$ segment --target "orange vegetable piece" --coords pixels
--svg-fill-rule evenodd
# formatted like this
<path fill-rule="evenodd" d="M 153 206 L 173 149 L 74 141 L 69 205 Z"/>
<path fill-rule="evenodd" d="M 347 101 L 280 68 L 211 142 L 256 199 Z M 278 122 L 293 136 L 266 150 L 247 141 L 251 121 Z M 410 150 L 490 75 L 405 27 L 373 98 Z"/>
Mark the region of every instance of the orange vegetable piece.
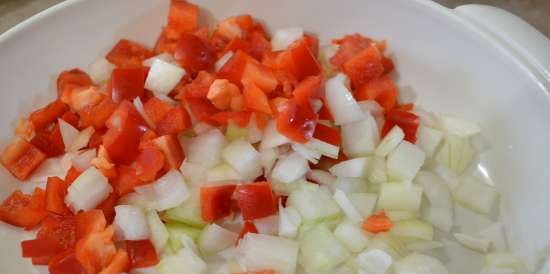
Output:
<path fill-rule="evenodd" d="M 0 206 L 0 220 L 12 225 L 29 229 L 31 229 L 38 225 L 46 216 L 47 212 L 45 209 L 45 194 L 43 190 L 37 187 L 33 192 L 32 196 L 24 194 L 19 190 L 14 191 L 10 196 L 6 198 Z"/>
<path fill-rule="evenodd" d="M 254 84 L 262 90 L 267 93 L 271 93 L 277 87 L 278 83 L 277 79 L 274 73 L 271 68 L 262 65 L 256 62 L 248 62 L 245 66 L 242 77 L 241 81 L 244 86 L 250 83 Z"/>
<path fill-rule="evenodd" d="M 130 265 L 130 260 L 127 252 L 126 251 L 121 249 L 122 250 L 118 250 L 111 262 L 98 274 L 118 274 L 124 272 L 125 272 L 129 269 Z"/>
<path fill-rule="evenodd" d="M 258 87 L 253 83 L 246 83 L 243 91 L 245 107 L 252 111 L 256 111 L 272 115 L 272 111 L 267 97 L 265 93 Z"/>
<path fill-rule="evenodd" d="M 46 208 L 49 212 L 55 213 L 61 215 L 66 215 L 70 214 L 70 210 L 68 208 L 65 203 L 65 198 L 67 191 L 68 185 L 63 180 L 58 177 L 48 177 L 46 186 L 46 190 L 45 194 L 46 196 L 45 200 Z"/>
<path fill-rule="evenodd" d="M 92 85 L 93 83 L 89 75 L 85 72 L 77 68 L 70 70 L 64 71 L 60 73 L 57 79 L 57 88 L 58 98 L 60 98 L 63 94 L 68 93 L 73 89 L 78 87 L 82 87 Z"/>
<path fill-rule="evenodd" d="M 149 58 L 153 56 L 153 52 L 142 45 L 136 42 L 126 39 L 121 39 L 111 50 L 106 56 L 107 60 L 118 67 L 124 68 L 141 67 L 144 60 Z"/>
<path fill-rule="evenodd" d="M 163 153 L 165 157 L 165 168 L 169 170 L 170 169 L 179 169 L 179 168 L 185 157 L 183 150 L 179 142 L 175 136 L 171 135 L 164 135 L 157 138 L 152 141 Z"/>
<path fill-rule="evenodd" d="M 5 168 L 17 178 L 21 180 L 27 179 L 32 172 L 39 166 L 46 157 L 46 155 L 29 142 L 17 136 L 3 151 L 0 159 Z"/>
<path fill-rule="evenodd" d="M 343 70 L 350 79 L 352 84 L 352 88 L 357 88 L 368 82 L 381 76 L 384 72 L 384 67 L 382 64 L 382 56 L 379 50 L 375 45 L 371 45 L 354 56 L 343 64 Z"/>
<path fill-rule="evenodd" d="M 369 232 L 374 233 L 386 232 L 390 230 L 391 229 L 393 225 L 391 220 L 386 215 L 384 211 L 379 212 L 381 213 L 375 214 L 366 219 L 363 224 L 363 229 Z"/>
<path fill-rule="evenodd" d="M 35 130 L 39 130 L 44 128 L 53 123 L 67 111 L 69 110 L 68 105 L 59 100 L 55 100 L 57 101 L 52 102 L 43 108 L 37 110 L 32 113 L 29 118 Z"/>
<path fill-rule="evenodd" d="M 239 87 L 225 79 L 215 79 L 212 83 L 208 91 L 207 98 L 217 109 L 222 110 L 230 109 L 232 98 L 239 95 L 240 93 Z"/>

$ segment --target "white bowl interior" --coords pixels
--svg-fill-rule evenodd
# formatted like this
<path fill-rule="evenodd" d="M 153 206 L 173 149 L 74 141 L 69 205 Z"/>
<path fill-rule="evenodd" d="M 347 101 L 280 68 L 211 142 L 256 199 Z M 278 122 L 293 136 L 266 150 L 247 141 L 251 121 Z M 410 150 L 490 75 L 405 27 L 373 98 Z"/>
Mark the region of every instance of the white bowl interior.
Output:
<path fill-rule="evenodd" d="M 550 111 L 549 96 L 543 85 L 523 66 L 499 46 L 486 39 L 481 33 L 461 20 L 449 10 L 427 1 L 417 0 L 342 0 L 338 1 L 246 0 L 220 1 L 194 1 L 203 8 L 205 20 L 218 20 L 234 14 L 249 13 L 262 20 L 271 29 L 298 25 L 310 32 L 318 34 L 322 42 L 348 33 L 361 33 L 377 39 L 387 39 L 397 67 L 400 86 L 410 86 L 416 93 L 420 104 L 435 112 L 452 114 L 479 122 L 484 129 L 483 134 L 491 143 L 492 149 L 481 157 L 482 167 L 503 193 L 501 210 L 512 250 L 533 264 L 537 253 L 550 245 L 550 223 L 545 218 L 550 207 L 550 172 L 546 164 L 550 162 L 550 147 L 545 142 L 550 139 Z M 45 93 L 50 98 L 54 97 L 55 79 L 60 71 L 77 66 L 83 68 L 104 54 L 121 36 L 152 46 L 166 18 L 168 1 L 134 0 L 73 0 L 64 3 L 20 25 L 0 38 L 0 91 L 3 97 L 0 110 L 0 125 L 5 139 L 10 135 L 14 120 L 37 102 L 45 103 Z M 30 237 L 1 224 L 0 273 L 29 273 L 30 263 L 20 257 L 19 242 L 22 237 Z M 481 256 L 457 246 L 458 257 L 449 262 L 453 273 L 470 273 L 479 267 Z M 0 169 L 0 198 L 7 196 L 13 188 L 21 186 L 4 169 Z"/>

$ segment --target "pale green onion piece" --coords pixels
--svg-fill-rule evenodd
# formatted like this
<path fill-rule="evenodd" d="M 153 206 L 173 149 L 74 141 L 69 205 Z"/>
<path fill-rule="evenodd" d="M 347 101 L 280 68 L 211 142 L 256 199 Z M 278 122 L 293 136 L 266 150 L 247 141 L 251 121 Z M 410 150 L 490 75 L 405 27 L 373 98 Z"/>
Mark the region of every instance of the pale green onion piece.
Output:
<path fill-rule="evenodd" d="M 446 116 L 441 116 L 440 119 L 441 124 L 446 133 L 463 137 L 467 137 L 472 136 L 480 132 L 481 130 L 480 126 L 471 122 L 460 119 L 454 117 Z"/>
<path fill-rule="evenodd" d="M 284 207 L 279 203 L 279 219 L 278 217 L 279 225 L 278 230 L 279 236 L 289 238 L 295 238 L 298 232 L 298 229 L 301 223 L 302 219 L 299 212 L 294 208 L 290 206 Z"/>
<path fill-rule="evenodd" d="M 422 188 L 416 185 L 407 183 L 386 183 L 381 185 L 381 188 L 377 206 L 378 209 L 401 211 L 407 211 L 412 213 L 416 213 L 419 211 L 422 199 Z"/>
<path fill-rule="evenodd" d="M 166 228 L 169 234 L 169 244 L 172 251 L 177 252 L 182 246 L 182 235 L 185 235 L 189 237 L 194 241 L 197 241 L 202 231 L 201 229 L 186 225 L 177 223 L 167 223 Z"/>
<path fill-rule="evenodd" d="M 474 236 L 461 233 L 455 233 L 453 234 L 455 238 L 459 243 L 468 248 L 476 251 L 484 253 L 488 252 L 491 245 L 491 244 L 490 240 L 483 238 L 478 237 L 474 237 Z"/>
<path fill-rule="evenodd" d="M 307 160 L 297 153 L 295 152 L 288 155 L 280 157 L 272 171 L 271 176 L 274 179 L 281 182 L 288 183 L 295 181 L 303 177 L 309 169 L 309 166 Z"/>
<path fill-rule="evenodd" d="M 451 274 L 442 263 L 438 260 L 432 257 L 423 254 L 413 253 L 395 263 L 394 268 L 396 274 Z"/>
<path fill-rule="evenodd" d="M 406 245 L 399 239 L 393 236 L 388 233 L 377 233 L 372 239 L 368 249 L 381 249 L 387 253 L 395 260 L 405 257 L 409 252 Z"/>
<path fill-rule="evenodd" d="M 424 171 L 420 171 L 417 175 L 414 180 L 415 183 L 422 187 L 424 195 L 425 195 L 429 203 L 429 205 L 423 214 L 423 218 L 438 228 L 446 232 L 450 232 L 453 224 L 453 204 L 449 188 L 442 178 L 431 172 Z"/>
<path fill-rule="evenodd" d="M 147 212 L 146 216 L 147 218 L 147 222 L 150 234 L 150 239 L 156 250 L 159 255 L 163 251 L 165 247 L 168 242 L 170 235 L 164 224 L 159 217 L 156 211 L 150 210 L 152 211 Z"/>
<path fill-rule="evenodd" d="M 389 269 L 393 262 L 392 256 L 391 256 L 383 250 L 377 249 L 373 249 L 369 248 L 369 249 L 361 253 L 357 256 L 358 264 L 359 268 L 369 273 L 376 274 L 385 274 Z"/>
<path fill-rule="evenodd" d="M 239 139 L 242 139 L 247 138 L 248 134 L 248 129 L 246 128 L 240 127 L 233 122 L 234 121 L 229 121 L 226 129 L 225 136 L 227 140 L 232 141 Z"/>
<path fill-rule="evenodd" d="M 507 243 L 506 239 L 503 225 L 499 222 L 495 222 L 481 231 L 480 230 L 479 235 L 485 238 L 490 240 L 496 252 L 504 252 L 508 250 Z"/>
<path fill-rule="evenodd" d="M 304 221 L 309 222 L 336 217 L 340 214 L 340 209 L 338 205 L 331 196 L 331 195 L 321 190 L 318 185 L 312 184 L 303 184 L 300 188 L 292 192 L 288 199 L 287 204 L 297 209 L 300 213 Z"/>
<path fill-rule="evenodd" d="M 341 127 L 342 145 L 343 152 L 349 157 L 357 157 L 370 155 L 374 152 L 379 140 L 379 133 L 377 124 L 371 114 L 364 114 L 364 116 L 361 120 L 346 124 Z"/>
<path fill-rule="evenodd" d="M 380 184 L 388 182 L 388 178 L 386 170 L 386 162 L 384 158 L 374 155 L 376 156 L 372 156 L 369 160 L 369 164 L 367 172 L 368 179 L 370 183 Z"/>
<path fill-rule="evenodd" d="M 227 163 L 240 174 L 245 181 L 251 181 L 263 174 L 262 173 L 262 168 L 260 160 L 260 155 L 252 145 L 248 142 L 243 139 L 240 139 L 233 141 L 225 147 L 222 151 L 222 156 L 223 160 Z"/>
<path fill-rule="evenodd" d="M 499 195 L 498 191 L 493 187 L 478 180 L 471 176 L 466 176 L 453 191 L 453 197 L 457 203 L 476 212 L 483 214 L 489 214 L 495 207 L 498 201 Z"/>
<path fill-rule="evenodd" d="M 244 181 L 242 176 L 230 166 L 225 163 L 223 163 L 219 165 L 209 169 L 206 173 L 206 182 L 222 182 L 226 181 L 239 182 Z"/>
<path fill-rule="evenodd" d="M 403 130 L 398 126 L 394 126 L 386 135 L 381 141 L 377 148 L 376 149 L 375 154 L 380 157 L 385 157 L 397 147 L 403 140 L 405 136 Z"/>
<path fill-rule="evenodd" d="M 188 199 L 181 204 L 165 212 L 163 217 L 167 220 L 172 221 L 179 222 L 193 226 L 198 227 L 202 227 L 206 225 L 206 224 L 202 218 L 201 212 L 200 201 L 198 192 L 193 192 L 189 199 Z"/>
<path fill-rule="evenodd" d="M 221 251 L 235 244 L 238 238 L 238 234 L 224 228 L 216 224 L 211 224 L 206 226 L 198 240 L 198 245 L 200 250 L 202 254 L 208 255 L 212 255 Z"/>
<path fill-rule="evenodd" d="M 522 259 L 510 253 L 488 253 L 485 257 L 485 265 L 490 267 L 494 267 L 514 270 L 516 274 L 523 273 L 530 273 L 527 268 Z M 540 274 L 546 273 L 547 272 L 541 271 Z"/>
<path fill-rule="evenodd" d="M 347 250 L 327 227 L 323 225 L 317 225 L 302 236 L 300 240 L 300 263 L 307 272 L 327 272 L 345 261 L 350 255 L 350 254 Z"/>
<path fill-rule="evenodd" d="M 334 231 L 335 236 L 348 250 L 354 253 L 358 253 L 365 249 L 368 245 L 370 241 L 369 236 L 365 232 L 358 224 L 351 222 L 347 221 L 343 221 L 338 225 Z"/>
<path fill-rule="evenodd" d="M 184 248 L 179 251 L 174 255 L 168 255 L 161 259 L 159 263 L 156 267 L 156 274 L 205 274 L 207 269 L 206 263 L 196 254 L 189 248 Z"/>
<path fill-rule="evenodd" d="M 187 161 L 198 164 L 206 168 L 210 168 L 215 166 L 221 163 L 221 154 L 223 149 L 227 143 L 224 135 L 217 129 L 212 129 L 191 139 L 186 147 L 185 155 Z"/>
<path fill-rule="evenodd" d="M 393 236 L 400 238 L 404 242 L 428 241 L 432 241 L 434 237 L 434 229 L 432 225 L 426 222 L 420 221 L 422 220 L 413 219 L 411 220 L 406 220 L 395 222 L 390 232 Z"/>
<path fill-rule="evenodd" d="M 455 135 L 447 135 L 442 146 L 436 156 L 436 161 L 441 164 L 445 166 L 451 170 L 455 173 L 459 175 L 463 174 L 466 169 L 470 167 L 476 157 L 477 153 L 473 145 L 472 145 L 469 137 L 462 137 Z"/>
<path fill-rule="evenodd" d="M 338 177 L 333 185 L 331 189 L 339 189 L 348 194 L 360 192 L 367 192 L 368 188 L 367 184 L 365 180 L 360 178 L 356 178 Z"/>
<path fill-rule="evenodd" d="M 337 178 L 328 172 L 324 170 L 318 169 L 314 169 L 309 171 L 306 173 L 306 178 L 311 181 L 315 182 L 321 185 L 332 186 L 333 186 L 336 181 Z"/>
<path fill-rule="evenodd" d="M 267 124 L 264 130 L 264 134 L 262 140 L 260 144 L 260 151 L 267 149 L 278 147 L 278 146 L 289 143 L 290 141 L 287 137 L 278 132 L 277 128 L 276 127 L 276 121 L 274 120 L 270 120 Z"/>
<path fill-rule="evenodd" d="M 273 148 L 266 148 L 268 149 L 261 150 L 260 153 L 260 162 L 262 166 L 264 174 L 269 175 L 271 174 L 272 169 L 275 164 L 278 155 L 277 154 Z"/>
<path fill-rule="evenodd" d="M 247 271 L 256 271 L 269 269 L 273 270 L 277 273 L 294 274 L 297 266 L 299 245 L 294 241 L 280 237 L 251 233 L 247 233 L 244 238 L 240 241 L 239 248 L 243 255 L 244 261 Z"/>
<path fill-rule="evenodd" d="M 419 148 L 413 144 L 406 141 L 402 141 L 387 157 L 387 171 L 390 179 L 397 181 L 404 180 L 410 180 L 414 178 L 422 165 L 424 164 L 425 157 L 425 153 Z"/>
<path fill-rule="evenodd" d="M 358 223 L 362 221 L 362 217 L 350 200 L 344 192 L 338 189 L 337 188 L 334 192 L 333 198 L 340 207 L 349 220 L 355 223 Z"/>
<path fill-rule="evenodd" d="M 343 125 L 354 122 L 360 121 L 364 116 L 362 111 L 352 94 L 346 85 L 348 79 L 346 75 L 340 73 L 326 81 L 325 86 L 326 93 L 325 94 L 326 100 L 325 100 L 337 125 Z"/>
<path fill-rule="evenodd" d="M 420 125 L 418 129 L 416 145 L 420 147 L 426 154 L 426 158 L 432 158 L 440 144 L 443 139 L 443 133 L 440 131 L 426 126 Z"/>
<path fill-rule="evenodd" d="M 187 181 L 192 185 L 198 185 L 202 184 L 206 180 L 207 168 L 206 168 L 200 164 L 193 163 L 186 160 L 185 160 L 180 167 L 180 170 L 186 181 Z"/>
<path fill-rule="evenodd" d="M 149 228 L 147 222 L 146 216 L 142 209 L 138 207 L 129 205 L 119 205 L 114 208 L 115 212 L 115 217 L 113 222 L 115 230 L 116 239 L 120 241 L 131 240 L 142 240 L 149 239 Z"/>
<path fill-rule="evenodd" d="M 332 166 L 329 170 L 332 175 L 339 177 L 362 178 L 366 177 L 368 164 L 368 158 L 364 157 L 360 157 L 352 159 L 343 161 Z"/>
<path fill-rule="evenodd" d="M 410 251 L 415 252 L 425 252 L 430 251 L 434 249 L 444 248 L 444 244 L 438 241 L 418 241 L 416 242 L 412 242 L 407 244 L 407 247 Z"/>
<path fill-rule="evenodd" d="M 386 215 L 394 222 L 402 221 L 407 220 L 415 219 L 417 214 L 408 211 L 398 210 L 389 210 L 385 211 Z"/>
<path fill-rule="evenodd" d="M 348 196 L 351 202 L 356 209 L 361 214 L 362 218 L 366 218 L 372 215 L 373 212 L 376 205 L 377 200 L 377 196 L 376 194 L 368 193 L 349 193 Z"/>

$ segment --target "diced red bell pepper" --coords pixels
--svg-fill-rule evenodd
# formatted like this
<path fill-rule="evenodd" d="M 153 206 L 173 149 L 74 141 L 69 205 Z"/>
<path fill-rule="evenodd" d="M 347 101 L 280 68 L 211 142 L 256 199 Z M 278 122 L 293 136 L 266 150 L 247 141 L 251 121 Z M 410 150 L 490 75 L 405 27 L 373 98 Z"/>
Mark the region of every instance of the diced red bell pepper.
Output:
<path fill-rule="evenodd" d="M 271 44 L 270 42 L 262 31 L 255 30 L 250 34 L 248 38 L 250 42 L 250 49 L 249 51 L 250 55 L 258 60 L 261 60 L 265 53 L 271 51 Z"/>
<path fill-rule="evenodd" d="M 210 122 L 211 120 L 211 116 L 218 112 L 217 108 L 213 105 L 212 104 L 209 100 L 205 99 L 187 98 L 185 100 L 193 116 L 199 121 L 206 122 Z"/>
<path fill-rule="evenodd" d="M 156 125 L 159 121 L 161 121 L 163 117 L 165 117 L 167 113 L 171 110 L 173 106 L 166 102 L 159 99 L 155 96 L 152 96 L 144 105 L 144 110 L 151 122 Z"/>
<path fill-rule="evenodd" d="M 143 182 L 149 182 L 155 179 L 157 174 L 162 168 L 164 166 L 165 160 L 164 154 L 157 147 L 153 145 L 149 145 L 141 149 L 137 158 L 135 166 L 136 176 Z"/>
<path fill-rule="evenodd" d="M 277 79 L 272 69 L 268 67 L 262 65 L 256 62 L 248 62 L 245 66 L 242 77 L 241 81 L 244 86 L 250 83 L 254 84 L 263 91 L 267 93 L 271 93 L 277 87 L 278 83 Z"/>
<path fill-rule="evenodd" d="M 297 41 L 290 45 L 288 49 L 277 57 L 277 68 L 284 70 L 292 74 L 299 82 L 308 76 L 317 75 L 321 74 L 321 66 L 313 55 L 310 49 L 310 43 L 306 39 L 302 39 Z"/>
<path fill-rule="evenodd" d="M 284 105 L 283 110 L 279 112 L 277 119 L 277 129 L 280 133 L 297 142 L 304 143 L 311 139 L 314 133 L 318 118 L 316 113 L 313 110 L 309 104 L 305 105 L 300 105 L 296 104 L 295 100 L 291 99 Z"/>
<path fill-rule="evenodd" d="M 252 28 L 253 28 L 254 24 L 253 20 L 251 16 L 247 14 L 243 15 L 233 16 L 224 20 L 218 24 L 217 32 L 221 35 L 229 39 L 237 37 L 245 39 Z"/>
<path fill-rule="evenodd" d="M 3 151 L 0 159 L 5 168 L 17 178 L 21 180 L 27 179 L 32 172 L 39 166 L 46 157 L 46 155 L 29 142 L 17 136 Z"/>
<path fill-rule="evenodd" d="M 88 144 L 88 148 L 98 149 L 99 147 L 102 143 L 102 136 L 106 133 L 106 129 L 96 129 L 91 136 Z"/>
<path fill-rule="evenodd" d="M 251 56 L 244 52 L 238 49 L 233 55 L 222 67 L 218 72 L 217 76 L 222 79 L 226 79 L 240 87 L 243 86 L 241 82 L 246 65 L 254 59 Z"/>
<path fill-rule="evenodd" d="M 147 130 L 142 136 L 140 140 L 139 149 L 141 150 L 153 144 L 152 141 L 157 138 L 160 137 L 152 130 Z M 137 159 L 136 160 L 137 162 Z"/>
<path fill-rule="evenodd" d="M 387 74 L 393 71 L 395 66 L 393 60 L 385 56 L 383 56 L 382 59 L 382 64 L 384 68 L 384 74 Z"/>
<path fill-rule="evenodd" d="M 116 248 L 113 242 L 114 229 L 111 225 L 103 231 L 88 234 L 77 242 L 75 248 L 75 254 L 77 259 L 87 271 L 89 273 L 99 273 L 104 268 L 108 266 L 115 256 L 116 252 Z"/>
<path fill-rule="evenodd" d="M 168 30 L 166 27 L 162 29 L 161 33 L 157 39 L 157 40 L 154 47 L 154 51 L 156 54 L 165 53 L 174 54 L 177 43 L 177 38 L 169 39 L 167 35 L 169 34 L 169 33 L 173 35 L 174 32 L 172 30 Z"/>
<path fill-rule="evenodd" d="M 64 113 L 60 118 L 71 125 L 76 128 L 79 128 L 79 116 L 75 113 L 71 111 L 68 111 Z"/>
<path fill-rule="evenodd" d="M 323 104 L 321 108 L 318 113 L 319 119 L 319 120 L 334 121 L 334 119 L 328 106 L 325 102 L 324 98 L 323 100 Z"/>
<path fill-rule="evenodd" d="M 59 98 L 65 93 L 75 88 L 88 86 L 93 84 L 92 80 L 89 75 L 85 72 L 77 68 L 61 72 L 57 79 L 57 92 Z"/>
<path fill-rule="evenodd" d="M 112 100 L 117 103 L 126 100 L 132 100 L 136 97 L 143 97 L 145 91 L 144 87 L 146 78 L 148 73 L 148 69 L 143 67 L 139 67 L 137 68 L 120 68 L 114 69 L 111 76 L 112 94 Z"/>
<path fill-rule="evenodd" d="M 355 93 L 355 97 L 358 101 L 369 100 L 375 100 L 384 108 L 385 112 L 387 112 L 394 108 L 397 102 L 398 90 L 394 83 L 388 75 L 385 75 L 379 78 L 373 79 L 358 88 Z"/>
<path fill-rule="evenodd" d="M 70 215 L 63 216 L 54 214 L 49 214 L 43 221 L 40 229 L 37 234 L 36 239 L 51 239 L 56 241 L 59 246 L 64 250 L 75 246 L 76 240 L 76 229 L 75 216 Z"/>
<path fill-rule="evenodd" d="M 103 137 L 103 144 L 113 162 L 121 164 L 131 164 L 137 156 L 140 139 L 144 122 L 141 116 L 137 112 L 131 103 L 124 101 L 111 116 L 106 123 L 108 130 Z"/>
<path fill-rule="evenodd" d="M 106 59 L 111 63 L 115 65 L 120 68 L 130 68 L 141 67 L 143 61 L 153 56 L 155 54 L 150 50 L 138 43 L 127 39 L 121 39 L 111 50 L 106 56 Z"/>
<path fill-rule="evenodd" d="M 52 258 L 48 265 L 48 270 L 50 274 L 90 274 L 87 271 L 77 259 L 75 254 L 74 249 L 69 249 L 56 255 Z"/>
<path fill-rule="evenodd" d="M 319 54 L 319 40 L 314 36 L 309 34 L 305 34 L 303 38 L 307 44 L 310 50 L 310 51 L 315 58 L 317 58 Z"/>
<path fill-rule="evenodd" d="M 248 233 L 258 233 L 258 231 L 256 227 L 253 222 L 249 221 L 245 221 L 243 227 L 240 232 L 239 235 L 237 242 L 238 242 Z"/>
<path fill-rule="evenodd" d="M 263 130 L 267 124 L 268 120 L 268 118 L 266 114 L 257 112 L 255 114 L 256 124 L 259 129 Z M 271 108 L 271 105 L 270 106 Z"/>
<path fill-rule="evenodd" d="M 354 89 L 358 88 L 370 81 L 379 77 L 384 73 L 384 67 L 382 64 L 382 56 L 379 50 L 375 45 L 371 45 L 354 56 L 343 64 L 343 70 L 350 79 Z"/>
<path fill-rule="evenodd" d="M 124 273 L 129 270 L 130 266 L 130 260 L 127 252 L 124 250 L 119 249 L 116 253 L 113 258 L 108 265 L 104 268 L 103 268 L 99 274 L 115 274 Z"/>
<path fill-rule="evenodd" d="M 267 182 L 254 182 L 256 183 L 243 184 L 236 187 L 234 195 L 241 210 L 244 220 L 253 220 L 269 216 L 274 214 L 278 211 L 275 202 L 274 204 L 275 197 L 272 191 L 271 184 Z"/>
<path fill-rule="evenodd" d="M 408 103 L 400 105 L 399 105 L 395 107 L 395 109 L 400 110 L 406 111 L 410 112 L 413 111 L 414 107 L 414 103 Z"/>
<path fill-rule="evenodd" d="M 26 258 L 39 257 L 51 257 L 64 250 L 64 249 L 55 239 L 49 238 L 38 238 L 40 239 L 26 240 L 21 242 L 22 253 L 22 257 Z"/>
<path fill-rule="evenodd" d="M 188 2 L 184 0 L 171 0 L 166 29 L 165 29 L 167 38 L 176 40 L 180 38 L 181 34 L 184 33 L 195 32 L 198 28 L 198 23 L 200 11 L 199 7 Z"/>
<path fill-rule="evenodd" d="M 138 241 L 126 241 L 126 250 L 129 256 L 130 260 L 130 264 L 131 268 L 140 268 L 154 266 L 159 263 L 159 259 L 157 255 L 156 251 L 150 240 L 142 240 Z"/>
<path fill-rule="evenodd" d="M 111 183 L 114 189 L 118 196 L 122 196 L 129 193 L 134 191 L 134 187 L 141 185 L 143 183 L 136 174 L 136 170 L 132 167 L 124 165 L 118 165 L 117 168 L 117 176 Z"/>
<path fill-rule="evenodd" d="M 76 179 L 82 172 L 77 169 L 73 166 L 71 166 L 71 167 L 68 171 L 65 177 L 65 181 L 67 184 L 68 185 L 72 184 Z"/>
<path fill-rule="evenodd" d="M 271 115 L 272 111 L 266 94 L 257 86 L 253 83 L 247 83 L 244 87 L 243 93 L 244 97 L 244 103 L 246 108 L 251 111 L 256 111 Z"/>
<path fill-rule="evenodd" d="M 35 130 L 43 129 L 53 123 L 66 112 L 69 110 L 68 105 L 59 100 L 56 100 L 43 108 L 35 111 L 31 114 L 29 118 L 33 125 Z"/>
<path fill-rule="evenodd" d="M 192 82 L 188 84 L 178 85 L 175 89 L 177 94 L 175 99 L 191 98 L 206 99 L 208 94 L 209 88 L 216 78 L 210 73 L 206 71 L 200 71 Z"/>
<path fill-rule="evenodd" d="M 84 128 L 92 126 L 97 130 L 105 128 L 105 124 L 107 120 L 117 108 L 117 104 L 113 102 L 109 96 L 105 96 L 99 103 L 93 106 L 88 107 L 84 109 L 79 112 L 80 116 L 80 127 Z"/>
<path fill-rule="evenodd" d="M 71 213 L 69 209 L 65 203 L 65 197 L 67 194 L 67 190 L 68 186 L 65 181 L 57 177 L 48 177 L 46 187 L 45 197 L 46 210 L 53 213 L 61 215 L 67 215 Z"/>
<path fill-rule="evenodd" d="M 98 209 L 93 209 L 95 210 L 91 210 L 83 212 L 79 212 L 75 217 L 75 231 L 76 239 L 79 240 L 92 233 L 102 232 L 106 228 L 107 222 L 104 214 L 102 210 Z"/>
<path fill-rule="evenodd" d="M 161 135 L 172 134 L 178 134 L 182 132 L 191 126 L 191 121 L 189 115 L 185 109 L 179 105 L 175 105 L 156 125 L 156 129 L 157 133 Z"/>
<path fill-rule="evenodd" d="M 235 189 L 237 185 L 223 185 L 221 186 L 205 186 L 200 188 L 201 211 L 203 220 L 209 222 L 213 222 L 222 218 L 230 215 L 232 210 L 232 196 Z"/>
<path fill-rule="evenodd" d="M 289 100 L 288 98 L 282 97 L 277 97 L 270 100 L 270 106 L 274 117 L 277 117 L 280 111 L 281 111 L 285 108 L 287 103 Z"/>
<path fill-rule="evenodd" d="M 61 133 L 59 124 L 57 122 L 52 128 L 48 130 L 46 129 L 37 131 L 33 137 L 30 142 L 33 145 L 39 150 L 44 153 L 48 157 L 54 157 L 59 156 L 65 153 L 65 148 Z"/>
<path fill-rule="evenodd" d="M 420 124 L 420 118 L 416 114 L 407 111 L 394 109 L 389 112 L 385 114 L 385 121 L 383 127 L 381 131 L 381 137 L 383 137 L 395 126 L 399 126 L 403 131 L 405 135 L 405 140 L 414 144 L 416 141 L 416 136 L 418 128 Z"/>
<path fill-rule="evenodd" d="M 240 127 L 246 127 L 248 124 L 250 120 L 251 113 L 247 111 L 234 112 L 230 111 L 226 111 L 224 112 L 219 112 L 215 114 L 210 117 L 211 121 L 215 122 L 220 125 L 226 125 L 230 122 L 228 121 L 233 121 L 234 123 Z"/>
<path fill-rule="evenodd" d="M 236 37 L 232 39 L 225 45 L 225 47 L 221 53 L 221 55 L 222 55 L 230 51 L 235 52 L 238 50 L 240 50 L 244 52 L 249 53 L 251 48 L 251 45 L 249 41 L 241 39 L 240 37 Z"/>
<path fill-rule="evenodd" d="M 297 104 L 301 105 L 310 104 L 311 99 L 319 99 L 324 97 L 324 83 L 322 75 L 317 75 L 315 76 L 311 76 L 307 77 L 299 83 L 293 91 L 293 95 L 295 99 Z"/>
<path fill-rule="evenodd" d="M 332 64 L 336 67 L 341 69 L 343 64 L 360 52 L 368 47 L 372 43 L 371 39 L 370 39 L 359 34 L 354 34 L 352 35 L 347 35 L 341 39 L 334 40 L 333 42 L 339 45 L 339 49 L 330 60 L 331 64 Z"/>
<path fill-rule="evenodd" d="M 175 59 L 184 67 L 186 71 L 194 75 L 200 71 L 205 70 L 209 71 L 213 69 L 216 58 L 214 50 L 204 41 L 199 37 L 190 33 L 183 33 L 180 37 L 174 53 Z"/>
<path fill-rule="evenodd" d="M 114 192 L 113 192 L 109 194 L 109 195 L 103 202 L 96 207 L 96 209 L 100 209 L 103 213 L 107 222 L 108 223 L 112 223 L 113 220 L 115 216 L 115 211 L 114 207 L 118 204 L 119 196 Z"/>
<path fill-rule="evenodd" d="M 179 142 L 175 136 L 171 135 L 163 135 L 153 140 L 154 145 L 162 151 L 165 157 L 165 167 L 167 170 L 174 169 L 179 169 L 185 157 L 183 150 Z"/>
<path fill-rule="evenodd" d="M 317 123 L 313 137 L 320 140 L 325 142 L 336 146 L 340 146 L 341 142 L 341 136 L 339 128 L 327 126 L 321 123 Z"/>
<path fill-rule="evenodd" d="M 85 87 L 79 87 L 74 89 L 69 92 L 64 93 L 62 97 L 61 96 L 61 101 L 65 102 L 75 111 L 81 111 L 85 109 L 93 106 L 99 103 L 105 96 L 101 90 L 96 86 L 87 86 Z"/>

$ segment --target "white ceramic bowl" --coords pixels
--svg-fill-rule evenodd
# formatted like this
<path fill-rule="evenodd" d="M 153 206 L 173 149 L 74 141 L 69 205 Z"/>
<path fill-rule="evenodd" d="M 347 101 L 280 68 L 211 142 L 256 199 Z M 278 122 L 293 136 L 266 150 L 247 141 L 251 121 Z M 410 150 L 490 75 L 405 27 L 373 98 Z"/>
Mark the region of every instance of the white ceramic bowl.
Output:
<path fill-rule="evenodd" d="M 550 121 L 550 72 L 550 41 L 518 19 L 500 10 L 479 6 L 465 6 L 454 11 L 425 0 L 334 0 L 327 1 L 305 0 L 247 0 L 218 1 L 214 0 L 197 1 L 209 21 L 218 20 L 238 13 L 250 13 L 264 21 L 271 28 L 298 26 L 319 35 L 322 41 L 349 33 L 357 32 L 379 39 L 387 39 L 397 67 L 400 86 L 409 86 L 417 93 L 419 103 L 436 112 L 449 113 L 479 122 L 493 148 L 481 158 L 482 167 L 503 193 L 501 211 L 512 251 L 525 258 L 532 267 L 535 263 L 539 252 L 550 246 L 550 224 L 548 212 L 550 208 Z M 86 68 L 88 64 L 104 54 L 122 36 L 152 46 L 166 18 L 168 0 L 73 0 L 64 2 L 28 20 L 0 36 L 0 123 L 3 139 L 7 140 L 12 131 L 13 122 L 35 102 L 45 102 L 44 94 L 54 97 L 54 80 L 60 71 L 74 67 Z M 19 240 L 28 236 L 1 223 L 0 228 L 0 273 L 32 273 L 36 270 L 30 266 L 30 262 L 20 257 Z M 474 273 L 471 269 L 478 269 L 482 257 L 470 251 L 460 250 L 449 265 L 454 273 Z M 21 187 L 4 169 L 0 169 L 0 198 L 4 198 L 16 187 Z"/>

